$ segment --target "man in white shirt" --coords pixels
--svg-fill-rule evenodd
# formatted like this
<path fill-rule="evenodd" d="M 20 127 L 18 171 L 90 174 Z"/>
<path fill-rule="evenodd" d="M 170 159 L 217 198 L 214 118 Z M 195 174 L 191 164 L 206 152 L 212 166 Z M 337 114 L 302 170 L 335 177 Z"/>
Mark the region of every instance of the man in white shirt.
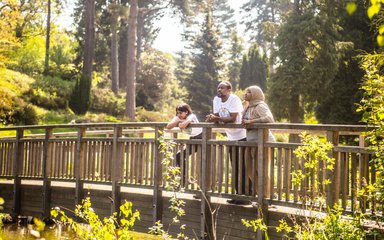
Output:
<path fill-rule="evenodd" d="M 231 93 L 232 86 L 230 82 L 226 81 L 219 82 L 217 89 L 217 94 L 213 101 L 213 114 L 207 115 L 206 122 L 225 123 L 237 123 L 241 124 L 241 114 L 243 110 L 243 106 L 240 98 L 236 95 Z M 226 134 L 229 140 L 242 140 L 246 138 L 246 129 L 233 129 L 225 129 Z"/>
<path fill-rule="evenodd" d="M 206 122 L 221 123 L 221 124 L 230 123 L 241 123 L 241 119 L 242 115 L 243 107 L 242 103 L 240 99 L 237 95 L 231 93 L 232 87 L 231 83 L 227 81 L 223 81 L 218 84 L 217 90 L 217 94 L 213 101 L 213 114 L 206 115 Z M 236 193 L 239 194 L 239 190 L 238 188 L 239 184 L 238 180 L 239 170 L 239 158 L 242 162 L 244 159 L 243 157 L 239 157 L 239 147 L 231 147 L 230 151 L 231 161 L 235 161 L 236 169 L 232 169 L 232 179 L 234 180 Z M 225 130 L 228 140 L 237 141 L 246 141 L 246 130 L 242 128 L 229 128 Z M 243 166 L 242 173 L 242 195 L 245 191 L 245 170 Z M 240 204 L 246 204 L 241 201 L 233 199 L 227 202 L 231 203 Z M 235 151 L 235 157 L 233 160 L 232 157 L 231 150 Z"/>

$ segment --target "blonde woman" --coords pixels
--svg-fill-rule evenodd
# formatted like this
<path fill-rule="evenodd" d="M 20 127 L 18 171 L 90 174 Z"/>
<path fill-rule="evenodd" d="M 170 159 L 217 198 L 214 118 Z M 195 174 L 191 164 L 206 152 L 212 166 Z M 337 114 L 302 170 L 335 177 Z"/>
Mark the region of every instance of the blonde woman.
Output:
<path fill-rule="evenodd" d="M 243 110 L 242 125 L 245 127 L 251 124 L 258 123 L 273 123 L 274 119 L 273 115 L 265 101 L 265 97 L 263 92 L 261 88 L 257 86 L 250 86 L 245 90 L 244 99 L 246 102 L 246 106 L 244 112 Z M 253 186 L 256 193 L 258 172 L 256 171 L 254 176 L 255 180 L 253 182 L 252 169 L 252 162 L 254 163 L 257 170 L 257 154 L 252 150 L 250 155 L 248 152 L 246 159 L 246 166 L 248 179 L 251 181 L 249 186 Z M 246 141 L 258 142 L 258 129 L 247 129 L 246 136 Z M 267 142 L 274 142 L 275 138 L 269 130 Z"/>

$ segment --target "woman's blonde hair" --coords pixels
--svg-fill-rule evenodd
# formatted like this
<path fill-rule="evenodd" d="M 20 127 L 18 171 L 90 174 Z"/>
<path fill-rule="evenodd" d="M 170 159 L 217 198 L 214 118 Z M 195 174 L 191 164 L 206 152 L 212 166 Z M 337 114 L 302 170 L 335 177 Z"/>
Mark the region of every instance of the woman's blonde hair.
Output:
<path fill-rule="evenodd" d="M 251 94 L 251 100 L 254 101 L 265 101 L 265 96 L 261 88 L 255 85 L 249 87 L 245 90 L 250 90 Z"/>

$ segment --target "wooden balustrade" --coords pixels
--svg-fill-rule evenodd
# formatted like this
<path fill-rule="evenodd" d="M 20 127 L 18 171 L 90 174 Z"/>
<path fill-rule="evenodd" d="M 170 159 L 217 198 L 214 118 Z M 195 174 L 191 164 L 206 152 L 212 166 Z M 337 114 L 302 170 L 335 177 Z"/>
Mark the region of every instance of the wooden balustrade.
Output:
<path fill-rule="evenodd" d="M 167 141 L 175 141 L 174 156 L 180 151 L 180 158 L 187 161 L 180 161 L 182 184 L 188 192 L 202 191 L 207 196 L 247 198 L 256 201 L 264 208 L 271 204 L 304 208 L 317 203 L 307 201 L 307 197 L 327 196 L 327 205 L 338 203 L 347 211 L 353 211 L 358 208 L 375 212 L 376 206 L 365 197 L 356 194 L 368 184 L 375 182 L 375 169 L 370 161 L 372 153 L 365 145 L 363 133 L 367 128 L 363 126 L 287 124 L 257 124 L 251 127 L 259 129 L 259 143 L 229 141 L 217 136 L 222 132 L 224 127 L 237 128 L 242 127 L 234 124 L 216 125 L 205 123 L 194 124 L 194 127 L 203 127 L 204 139 L 177 139 L 177 131 L 166 133 Z M 159 151 L 159 130 L 163 129 L 166 123 L 114 123 L 112 124 L 85 124 L 9 127 L 0 129 L 0 178 L 14 179 L 14 213 L 20 212 L 19 200 L 20 179 L 39 179 L 44 181 L 44 212 L 49 213 L 49 187 L 51 181 L 70 181 L 76 183 L 76 203 L 81 203 L 83 182 L 100 182 L 112 185 L 112 197 L 114 201 L 111 211 L 116 211 L 120 198 L 120 186 L 132 186 L 153 189 L 153 221 L 161 219 L 162 173 L 161 161 L 163 157 Z M 292 183 L 292 172 L 298 170 L 307 171 L 304 167 L 304 160 L 297 158 L 293 152 L 300 144 L 285 141 L 267 142 L 265 136 L 269 128 L 280 139 L 288 139 L 288 135 L 303 132 L 321 136 L 332 143 L 333 147 L 328 156 L 336 158 L 335 171 L 328 171 L 320 161 L 316 171 L 310 173 L 311 177 L 305 180 L 298 186 Z M 201 228 L 203 233 L 207 224 L 207 207 L 202 200 L 202 219 Z M 238 167 L 238 182 L 234 178 L 235 162 L 230 160 L 237 155 L 240 160 Z M 359 139 L 355 144 L 340 141 L 340 136 Z M 15 136 L 1 137 L 3 131 L 15 131 Z M 315 176 L 321 184 L 317 191 L 313 191 Z M 253 181 L 242 181 L 243 177 L 248 174 Z M 26 130 L 41 133 L 25 134 Z M 331 184 L 324 184 L 326 179 L 331 179 Z M 245 173 L 240 170 L 246 168 Z"/>

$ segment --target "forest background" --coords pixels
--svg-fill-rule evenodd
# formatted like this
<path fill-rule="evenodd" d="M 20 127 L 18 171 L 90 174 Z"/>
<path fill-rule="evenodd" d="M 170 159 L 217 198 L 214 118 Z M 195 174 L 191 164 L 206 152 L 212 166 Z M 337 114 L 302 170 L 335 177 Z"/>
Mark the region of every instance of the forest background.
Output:
<path fill-rule="evenodd" d="M 265 91 L 268 102 L 276 119 L 281 122 L 359 124 L 362 116 L 356 110 L 363 96 L 361 88 L 364 72 L 360 64 L 362 54 L 380 51 L 376 37 L 383 19 L 380 11 L 372 20 L 366 14 L 371 2 L 357 1 L 350 5 L 351 1 L 323 0 L 282 0 L 278 1 L 258 0 L 245 1 L 241 8 L 240 19 L 226 0 L 79 0 L 74 2 L 73 24 L 70 29 L 61 29 L 58 20 L 66 2 L 62 0 L 3 0 L 0 4 L 0 121 L 1 126 L 78 122 L 133 121 L 168 121 L 174 114 L 174 106 L 184 101 L 190 104 L 201 121 L 211 111 L 212 99 L 216 94 L 217 82 L 230 79 L 239 97 L 247 86 L 258 85 Z M 182 37 L 186 47 L 177 53 L 166 53 L 152 47 L 160 29 L 155 23 L 165 16 L 177 19 L 183 30 Z M 246 29 L 244 33 L 238 29 Z"/>

